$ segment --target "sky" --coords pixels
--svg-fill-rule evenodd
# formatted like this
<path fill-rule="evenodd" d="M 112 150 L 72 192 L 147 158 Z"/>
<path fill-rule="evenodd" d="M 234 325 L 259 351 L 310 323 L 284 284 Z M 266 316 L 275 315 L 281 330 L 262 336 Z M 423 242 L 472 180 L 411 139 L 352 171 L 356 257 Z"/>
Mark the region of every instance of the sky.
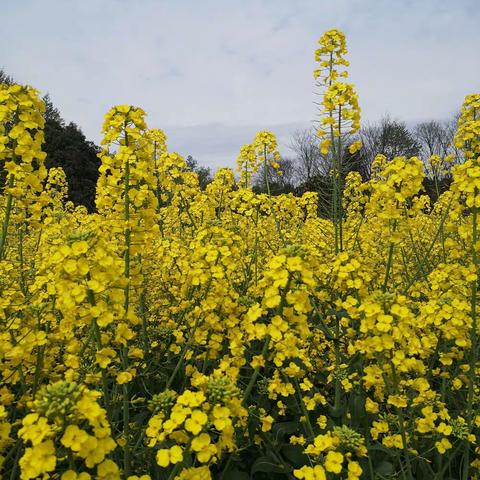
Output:
<path fill-rule="evenodd" d="M 163 128 L 168 138 L 169 150 L 192 156 L 214 170 L 220 166 L 233 166 L 241 146 L 252 141 L 257 130 L 271 130 L 277 135 L 281 153 L 288 155 L 291 135 L 297 130 L 312 127 L 317 111 L 313 71 L 315 67 L 314 54 L 318 40 L 324 31 L 337 27 L 346 34 L 349 60 L 349 80 L 356 85 L 364 124 L 374 122 L 386 114 L 409 123 L 431 119 L 447 119 L 459 109 L 466 94 L 480 92 L 480 0 L 71 0 L 0 0 L 1 17 L 0 42 L 0 66 L 19 83 L 27 83 L 49 95 L 65 119 L 77 123 L 89 139 L 99 143 L 104 113 L 115 104 L 130 104 L 142 107 L 148 114 L 147 121 L 150 128 Z"/>

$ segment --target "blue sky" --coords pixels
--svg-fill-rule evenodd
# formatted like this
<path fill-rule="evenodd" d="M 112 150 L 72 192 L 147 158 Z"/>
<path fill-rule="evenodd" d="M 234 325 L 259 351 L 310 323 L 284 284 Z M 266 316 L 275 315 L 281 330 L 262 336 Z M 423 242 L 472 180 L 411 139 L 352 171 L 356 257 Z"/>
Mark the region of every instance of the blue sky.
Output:
<path fill-rule="evenodd" d="M 338 27 L 346 33 L 350 63 L 350 81 L 356 84 L 364 123 L 374 121 L 385 114 L 410 122 L 433 118 L 446 119 L 459 108 L 466 94 L 480 91 L 480 0 L 107 0 L 0 0 L 2 19 L 0 34 L 0 66 L 16 79 L 49 93 L 65 118 L 79 124 L 88 138 L 98 141 L 104 113 L 115 103 L 128 103 L 141 106 L 147 111 L 149 126 L 163 128 L 168 136 L 170 150 L 192 155 L 202 163 L 213 168 L 233 165 L 240 147 L 251 140 L 257 130 L 268 129 L 277 134 L 282 152 L 288 154 L 289 136 L 297 129 L 310 126 L 315 116 L 313 70 L 313 54 L 318 39 L 325 30 Z"/>

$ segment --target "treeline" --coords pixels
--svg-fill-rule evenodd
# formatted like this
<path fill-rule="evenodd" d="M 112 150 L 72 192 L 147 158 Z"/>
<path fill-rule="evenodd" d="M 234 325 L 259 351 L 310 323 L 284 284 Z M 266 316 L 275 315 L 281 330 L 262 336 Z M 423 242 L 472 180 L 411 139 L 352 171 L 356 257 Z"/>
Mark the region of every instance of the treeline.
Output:
<path fill-rule="evenodd" d="M 434 121 L 422 122 L 411 128 L 404 122 L 385 117 L 378 122 L 361 128 L 353 141 L 360 140 L 363 146 L 356 154 L 350 155 L 347 142 L 344 148 L 341 176 L 345 178 L 350 171 L 359 172 L 365 181 L 370 179 L 373 160 L 377 154 L 383 154 L 388 158 L 399 156 L 418 156 L 424 161 L 429 173 L 428 162 L 432 155 L 452 156 L 453 164 L 463 162 L 462 153 L 453 146 L 453 138 L 456 128 L 456 118 L 444 122 Z M 62 167 L 66 174 L 69 190 L 69 199 L 76 205 L 83 205 L 90 211 L 95 210 L 95 192 L 100 162 L 97 155 L 100 149 L 95 143 L 86 139 L 79 126 L 72 122 L 66 122 L 47 94 L 43 99 L 46 105 L 45 116 L 45 139 L 44 150 L 47 154 L 46 161 L 47 168 Z M 319 208 L 321 213 L 328 216 L 331 202 L 331 178 L 332 160 L 330 154 L 321 154 L 314 128 L 294 132 L 289 146 L 292 153 L 279 160 L 281 175 L 275 169 L 263 166 L 255 177 L 253 188 L 258 192 L 265 191 L 265 168 L 272 194 L 292 193 L 299 196 L 308 190 L 318 192 L 321 200 Z M 452 180 L 449 170 L 425 177 L 424 190 L 435 201 L 439 193 L 447 189 Z M 202 166 L 191 156 L 187 156 L 187 168 L 198 173 L 200 186 L 203 190 L 212 181 L 212 172 L 208 167 Z M 12 84 L 15 80 L 0 69 L 0 83 Z M 3 185 L 5 176 L 0 165 L 0 179 Z"/>
<path fill-rule="evenodd" d="M 46 168 L 62 167 L 66 174 L 68 185 L 68 199 L 76 205 L 84 205 L 90 211 L 94 210 L 95 192 L 100 161 L 97 155 L 100 149 L 92 142 L 87 140 L 78 125 L 72 122 L 67 123 L 62 117 L 59 111 L 53 104 L 48 94 L 43 97 L 46 107 L 44 115 L 45 121 L 45 142 L 42 149 L 47 153 Z M 14 84 L 14 79 L 0 69 L 0 83 Z M 2 189 L 4 184 L 2 180 Z"/>
<path fill-rule="evenodd" d="M 390 159 L 397 156 L 418 157 L 424 161 L 427 173 L 424 183 L 424 191 L 434 201 L 451 183 L 450 167 L 463 161 L 462 152 L 453 145 L 457 122 L 457 117 L 442 122 L 433 120 L 419 123 L 409 128 L 406 123 L 386 116 L 378 122 L 361 128 L 356 136 L 345 143 L 344 149 L 341 175 L 344 179 L 349 172 L 358 172 L 366 182 L 371 178 L 373 161 L 379 153 Z M 283 157 L 280 161 L 280 176 L 274 168 L 266 167 L 271 194 L 290 193 L 300 195 L 307 191 L 317 191 L 322 201 L 320 207 L 328 216 L 332 185 L 331 178 L 332 162 L 331 153 L 323 155 L 318 146 L 318 140 L 314 128 L 296 131 L 289 145 L 292 155 Z M 442 158 L 448 157 L 452 159 L 449 168 L 432 170 L 429 160 L 434 154 Z M 261 167 L 254 181 L 254 189 L 258 192 L 265 192 L 265 167 Z M 361 140 L 362 148 L 353 155 L 349 153 L 350 143 Z"/>
<path fill-rule="evenodd" d="M 59 109 L 55 107 L 48 93 L 43 98 L 45 105 L 45 142 L 42 148 L 47 155 L 45 163 L 47 168 L 60 167 L 64 170 L 68 184 L 68 200 L 77 205 L 83 205 L 91 212 L 95 210 L 95 194 L 97 181 L 99 174 L 100 161 L 97 155 L 101 149 L 94 142 L 87 140 L 80 127 L 73 122 L 66 122 L 62 117 Z M 202 167 L 192 156 L 186 158 L 187 167 L 198 174 L 200 186 L 203 190 L 212 179 L 210 168 Z M 15 80 L 0 68 L 0 83 L 14 84 Z M 5 183 L 5 175 L 2 164 L 0 164 L 0 190 Z"/>

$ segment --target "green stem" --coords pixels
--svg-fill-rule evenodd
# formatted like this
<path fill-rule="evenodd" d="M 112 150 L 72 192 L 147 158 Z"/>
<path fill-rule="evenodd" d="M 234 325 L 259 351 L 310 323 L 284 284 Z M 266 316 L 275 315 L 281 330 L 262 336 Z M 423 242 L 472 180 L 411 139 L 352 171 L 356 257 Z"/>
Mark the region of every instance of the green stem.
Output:
<path fill-rule="evenodd" d="M 264 145 L 264 179 L 267 192 L 269 199 L 270 197 L 270 202 L 274 219 L 279 236 L 284 246 L 286 246 L 286 242 L 281 229 L 280 224 L 276 215 L 275 207 L 272 197 L 271 199 L 271 194 L 270 187 L 268 179 L 268 165 L 267 156 L 266 145 Z"/>
<path fill-rule="evenodd" d="M 12 469 L 10 475 L 10 480 L 13 480 L 17 478 L 17 471 L 19 464 L 20 455 L 22 451 L 21 446 L 21 442 L 17 441 L 15 458 L 14 460 Z"/>
<path fill-rule="evenodd" d="M 473 403 L 475 390 L 475 384 L 477 357 L 477 311 L 476 313 L 477 300 L 478 278 L 471 283 L 471 310 L 472 322 L 470 336 L 471 341 L 468 383 L 467 406 L 467 421 L 469 434 L 471 433 L 473 425 L 474 415 Z M 472 261 L 475 267 L 476 274 L 478 275 L 478 258 L 476 250 L 478 238 L 477 227 L 477 221 L 478 209 L 474 206 L 472 214 Z M 467 438 L 465 444 L 463 467 L 463 480 L 469 479 L 470 463 L 470 444 Z M 474 194 L 478 195 L 477 187 Z"/>
<path fill-rule="evenodd" d="M 341 403 L 341 398 L 342 388 L 341 381 L 339 377 L 340 363 L 340 321 L 337 315 L 336 317 L 335 332 L 335 371 L 336 375 L 335 380 L 335 386 L 334 407 L 335 414 L 339 411 Z"/>
<path fill-rule="evenodd" d="M 106 373 L 104 369 L 101 369 L 102 373 L 102 382 L 105 405 L 108 417 L 111 413 L 110 402 L 110 397 L 108 389 L 108 385 Z M 92 329 L 93 333 L 97 346 L 98 350 L 102 349 L 101 333 L 97 322 L 95 318 L 92 323 Z M 95 301 L 94 293 L 89 289 L 87 293 L 87 297 L 91 305 L 95 306 L 96 302 Z"/>
<path fill-rule="evenodd" d="M 406 433 L 404 417 L 401 408 L 396 407 L 396 411 L 399 419 L 400 427 L 400 431 L 402 440 L 404 457 L 405 457 L 406 466 L 407 470 L 408 480 L 413 480 L 413 476 L 412 471 L 410 457 L 408 450 Z M 392 373 L 395 391 L 398 394 L 400 394 L 399 383 L 394 363 L 391 360 Z"/>
<path fill-rule="evenodd" d="M 311 440 L 313 440 L 315 436 L 315 434 L 309 418 L 309 415 L 305 405 L 299 384 L 297 378 L 294 378 L 294 383 L 296 391 L 296 392 L 298 396 L 300 407 L 302 411 L 303 416 L 305 419 L 306 428 L 310 437 Z"/>
<path fill-rule="evenodd" d="M 165 389 L 169 389 L 179 370 L 183 364 L 186 354 L 192 343 L 194 335 L 199 323 L 200 317 L 197 317 L 196 321 L 192 329 L 189 339 L 185 345 L 178 361 L 173 372 L 168 380 Z"/>
<path fill-rule="evenodd" d="M 128 156 L 125 167 L 124 196 L 124 219 L 127 224 L 125 232 L 125 268 L 124 273 L 127 283 L 125 290 L 125 301 L 124 305 L 125 313 L 128 316 L 130 295 L 130 257 L 131 241 L 130 214 L 130 201 L 129 197 L 130 181 L 130 161 Z M 130 474 L 130 462 L 129 433 L 129 393 L 128 384 L 123 384 L 122 388 L 123 400 L 122 398 L 123 421 L 123 433 L 125 444 L 123 448 L 124 459 L 124 474 L 127 478 Z M 125 346 L 122 353 L 122 369 L 128 370 L 128 353 Z M 125 138 L 125 145 L 128 149 L 129 141 L 126 129 L 126 121 L 124 126 Z"/>
<path fill-rule="evenodd" d="M 20 272 L 20 287 L 24 297 L 28 297 L 28 293 L 26 283 L 24 263 L 23 246 L 23 222 L 18 226 L 19 238 L 18 236 L 19 242 L 19 250 Z"/>
<path fill-rule="evenodd" d="M 394 243 L 390 242 L 387 261 L 385 276 L 382 288 L 382 291 L 385 293 L 387 289 L 388 284 L 392 265 L 393 263 Z M 395 219 L 393 223 L 393 226 L 392 233 L 395 233 L 397 226 L 397 219 Z M 398 206 L 398 200 L 397 202 L 397 208 Z"/>
<path fill-rule="evenodd" d="M 9 190 L 14 187 L 14 179 L 15 179 L 12 173 L 9 178 L 8 185 L 9 193 L 8 191 L 5 210 L 5 214 L 2 225 L 2 229 L 0 239 L 0 261 L 4 258 L 5 249 L 6 245 L 6 241 L 8 233 L 8 230 L 11 214 L 13 199 L 13 197 Z"/>
<path fill-rule="evenodd" d="M 148 339 L 147 325 L 148 323 L 146 303 L 146 298 L 145 300 L 146 291 L 145 283 L 142 288 L 142 292 L 140 293 L 139 304 L 140 315 L 142 320 L 142 331 L 143 341 L 144 359 L 146 359 L 149 344 Z"/>
<path fill-rule="evenodd" d="M 229 468 L 232 461 L 233 456 L 231 454 L 228 458 L 224 468 L 223 469 L 220 478 L 220 480 L 226 480 L 227 478 L 226 476 Z"/>
<path fill-rule="evenodd" d="M 254 370 L 246 389 L 244 393 L 243 402 L 242 400 L 243 405 L 245 405 L 247 401 L 256 382 L 260 372 L 260 366 L 256 366 Z M 267 336 L 264 343 L 261 354 L 265 359 L 265 357 L 267 353 L 270 341 L 270 336 Z"/>
<path fill-rule="evenodd" d="M 177 463 L 168 477 L 168 479 L 166 480 L 172 480 L 176 477 L 183 465 L 182 461 L 181 463 Z"/>
<path fill-rule="evenodd" d="M 38 387 L 41 381 L 42 374 L 44 363 L 44 356 L 46 345 L 42 345 L 37 351 L 36 360 L 35 372 L 33 385 L 32 390 L 32 396 L 34 399 L 37 392 Z M 37 314 L 37 320 L 38 320 L 37 324 L 39 331 L 41 326 L 40 316 L 41 315 Z M 49 327 L 47 324 L 46 333 L 48 333 Z"/>
<path fill-rule="evenodd" d="M 420 265 L 415 274 L 413 275 L 411 280 L 405 289 L 404 293 L 407 293 L 411 286 L 418 280 L 420 272 L 423 269 L 424 263 L 428 261 L 428 257 L 432 251 L 434 246 L 437 241 L 447 217 L 453 201 L 453 197 L 452 197 L 442 217 L 440 222 L 440 226 L 437 230 L 435 235 L 430 244 L 425 255 L 422 260 L 419 264 Z"/>

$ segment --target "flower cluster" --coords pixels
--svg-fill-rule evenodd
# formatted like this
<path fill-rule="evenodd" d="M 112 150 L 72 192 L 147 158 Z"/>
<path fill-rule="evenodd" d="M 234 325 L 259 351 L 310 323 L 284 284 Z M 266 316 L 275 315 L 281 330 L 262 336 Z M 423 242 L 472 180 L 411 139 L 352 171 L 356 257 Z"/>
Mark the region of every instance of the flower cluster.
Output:
<path fill-rule="evenodd" d="M 320 47 L 315 52 L 315 59 L 320 67 L 313 72 L 319 86 L 324 90 L 322 95 L 320 128 L 316 131 L 321 140 L 321 154 L 327 155 L 331 148 L 339 150 L 334 155 L 341 155 L 341 149 L 335 145 L 335 138 L 339 138 L 348 134 L 354 134 L 360 127 L 360 111 L 357 94 L 353 85 L 341 80 L 348 76 L 347 70 L 341 70 L 350 64 L 344 57 L 347 53 L 346 43 L 344 34 L 337 30 L 329 30 L 319 40 Z M 362 147 L 358 140 L 349 150 L 353 153 Z"/>
<path fill-rule="evenodd" d="M 156 461 L 159 466 L 164 468 L 178 464 L 188 457 L 192 457 L 200 464 L 216 463 L 221 457 L 223 452 L 233 452 L 236 448 L 234 436 L 235 432 L 235 423 L 240 422 L 246 415 L 246 411 L 241 405 L 239 391 L 232 382 L 225 378 L 214 374 L 210 377 L 195 375 L 193 383 L 197 386 L 197 390 L 186 390 L 180 395 L 168 390 L 156 396 L 154 403 L 157 413 L 150 418 L 146 432 L 149 441 L 148 446 L 156 448 Z"/>
<path fill-rule="evenodd" d="M 116 443 L 111 437 L 111 431 L 107 418 L 105 410 L 99 406 L 98 399 L 101 393 L 90 390 L 73 382 L 60 381 L 49 385 L 40 391 L 32 405 L 31 412 L 22 419 L 22 426 L 18 432 L 19 437 L 29 444 L 19 462 L 22 480 L 29 480 L 54 471 L 57 467 L 57 458 L 69 456 L 71 468 L 79 459 L 83 465 L 73 470 L 69 468 L 64 474 L 68 479 L 69 472 L 76 474 L 78 468 L 92 469 L 97 466 L 99 477 L 102 470 L 111 463 L 118 474 L 118 468 L 114 463 L 105 459 L 108 454 L 116 448 Z"/>

